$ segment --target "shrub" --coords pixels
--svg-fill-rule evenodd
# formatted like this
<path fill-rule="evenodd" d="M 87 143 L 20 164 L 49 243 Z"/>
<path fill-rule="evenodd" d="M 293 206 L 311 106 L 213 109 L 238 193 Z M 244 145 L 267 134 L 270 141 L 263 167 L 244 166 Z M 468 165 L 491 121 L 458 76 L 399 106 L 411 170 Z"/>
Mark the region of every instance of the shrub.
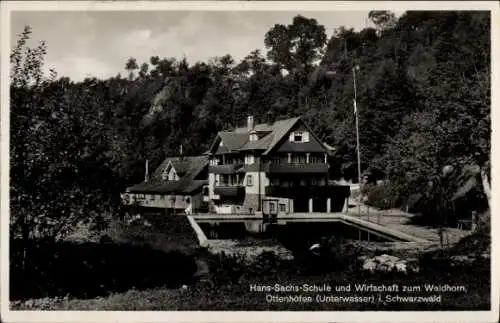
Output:
<path fill-rule="evenodd" d="M 209 257 L 208 260 L 210 271 L 212 283 L 217 286 L 228 284 L 233 284 L 237 283 L 243 274 L 247 270 L 246 268 L 244 259 L 239 255 L 228 255 L 222 252 L 220 254 Z"/>
<path fill-rule="evenodd" d="M 364 192 L 367 198 L 365 202 L 367 205 L 382 209 L 389 209 L 399 205 L 399 199 L 394 189 L 390 183 L 385 183 L 380 185 L 370 185 L 365 187 Z"/>

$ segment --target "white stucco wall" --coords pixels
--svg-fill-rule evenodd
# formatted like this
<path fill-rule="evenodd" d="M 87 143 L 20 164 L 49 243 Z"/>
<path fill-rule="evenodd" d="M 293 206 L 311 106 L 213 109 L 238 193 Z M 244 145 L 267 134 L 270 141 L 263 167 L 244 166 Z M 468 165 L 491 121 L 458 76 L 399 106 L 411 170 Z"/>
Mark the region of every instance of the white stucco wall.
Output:
<path fill-rule="evenodd" d="M 269 185 L 269 180 L 267 177 L 265 172 L 247 172 L 244 179 L 245 191 L 248 194 L 259 194 L 259 185 L 260 187 L 260 194 L 263 195 L 265 194 L 264 189 L 265 191 L 265 187 Z M 248 176 L 252 176 L 252 185 L 250 186 L 247 185 L 248 181 Z M 259 181 L 259 173 L 260 175 L 260 184 Z"/>

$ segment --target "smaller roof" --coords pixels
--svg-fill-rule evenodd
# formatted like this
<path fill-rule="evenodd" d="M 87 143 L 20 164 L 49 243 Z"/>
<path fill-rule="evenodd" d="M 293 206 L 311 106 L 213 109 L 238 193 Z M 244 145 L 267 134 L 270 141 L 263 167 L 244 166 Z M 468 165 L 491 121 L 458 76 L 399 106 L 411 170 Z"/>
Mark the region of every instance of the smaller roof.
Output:
<path fill-rule="evenodd" d="M 241 150 L 266 150 L 269 146 L 275 134 L 271 133 L 267 135 L 266 135 L 258 140 L 254 141 L 248 141 L 244 146 L 239 149 Z"/>
<path fill-rule="evenodd" d="M 191 161 L 181 160 L 173 160 L 172 163 L 172 165 L 176 171 L 179 176 L 181 176 L 185 174 L 188 171 L 191 164 Z"/>
<path fill-rule="evenodd" d="M 222 141 L 224 146 L 230 151 L 234 151 L 240 149 L 248 140 L 248 135 L 247 133 L 241 134 L 243 133 L 223 132 L 219 132 L 219 137 L 220 137 Z"/>
<path fill-rule="evenodd" d="M 267 149 L 264 153 L 265 154 L 266 154 L 283 138 L 300 119 L 300 117 L 296 117 L 294 118 L 293 118 L 277 121 L 273 124 L 273 133 L 274 135 Z"/>
<path fill-rule="evenodd" d="M 127 189 L 127 192 L 136 193 L 163 194 L 189 194 L 200 188 L 209 182 L 205 179 L 197 179 L 197 177 L 208 165 L 208 156 L 187 156 L 185 157 L 167 157 L 154 172 L 148 181 L 132 186 Z M 176 181 L 167 181 L 163 179 L 163 173 L 170 164 L 174 167 L 178 174 L 180 179 Z"/>
<path fill-rule="evenodd" d="M 332 146 L 331 146 L 325 142 L 323 142 L 323 144 L 325 147 L 327 149 L 331 151 L 336 151 L 336 148 Z"/>

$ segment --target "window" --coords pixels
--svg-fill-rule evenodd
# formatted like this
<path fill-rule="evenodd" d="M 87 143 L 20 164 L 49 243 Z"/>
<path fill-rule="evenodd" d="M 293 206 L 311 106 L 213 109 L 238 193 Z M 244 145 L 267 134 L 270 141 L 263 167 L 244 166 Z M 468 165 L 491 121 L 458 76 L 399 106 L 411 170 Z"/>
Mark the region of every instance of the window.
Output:
<path fill-rule="evenodd" d="M 250 155 L 246 155 L 245 158 L 245 164 L 249 165 L 250 164 L 254 164 L 254 156 L 249 154 Z"/>
<path fill-rule="evenodd" d="M 252 175 L 247 175 L 247 186 L 252 186 L 253 184 L 253 180 Z"/>
<path fill-rule="evenodd" d="M 316 186 L 317 184 L 317 179 L 315 178 L 311 178 L 311 184 L 312 186 Z"/>
<path fill-rule="evenodd" d="M 280 204 L 279 207 L 279 211 L 282 212 L 286 212 L 286 205 L 284 204 Z"/>
<path fill-rule="evenodd" d="M 160 199 L 163 200 L 165 199 L 165 196 L 164 195 L 160 195 Z"/>
<path fill-rule="evenodd" d="M 258 139 L 258 135 L 254 133 L 252 133 L 251 135 L 250 133 L 249 140 L 250 141 L 257 141 Z"/>
<path fill-rule="evenodd" d="M 221 147 L 224 145 L 222 139 L 219 144 L 220 148 Z"/>
<path fill-rule="evenodd" d="M 215 186 L 218 186 L 219 184 L 220 179 L 220 175 L 218 174 L 216 174 L 215 177 Z"/>
<path fill-rule="evenodd" d="M 176 173 L 174 168 L 172 167 L 171 167 L 168 172 L 166 177 L 166 179 L 164 175 L 163 179 L 165 180 L 172 181 L 178 180 L 178 177 Z"/>
<path fill-rule="evenodd" d="M 309 142 L 309 133 L 305 131 L 295 131 L 290 134 L 289 141 L 298 143 L 303 142 Z"/>
<path fill-rule="evenodd" d="M 270 212 L 274 212 L 276 211 L 275 208 L 275 204 L 274 202 L 270 202 L 269 204 L 269 208 Z"/>

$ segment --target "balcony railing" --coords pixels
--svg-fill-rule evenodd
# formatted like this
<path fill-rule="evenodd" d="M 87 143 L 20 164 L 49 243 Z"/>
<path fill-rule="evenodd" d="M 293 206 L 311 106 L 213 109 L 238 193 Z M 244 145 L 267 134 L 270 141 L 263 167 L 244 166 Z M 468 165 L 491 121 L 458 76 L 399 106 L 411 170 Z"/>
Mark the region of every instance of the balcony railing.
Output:
<path fill-rule="evenodd" d="M 271 163 L 266 165 L 266 172 L 271 173 L 328 173 L 328 164 L 320 163 Z"/>
<path fill-rule="evenodd" d="M 244 168 L 242 168 L 243 164 L 239 163 L 235 163 L 237 164 L 230 164 L 213 166 L 209 166 L 209 173 L 222 174 L 233 174 L 238 170 L 242 169 L 240 170 L 244 171 Z"/>
<path fill-rule="evenodd" d="M 243 198 L 245 195 L 245 188 L 243 185 L 227 186 L 223 185 L 219 185 L 214 187 L 214 194 L 219 195 L 222 197 L 239 198 Z"/>
<path fill-rule="evenodd" d="M 338 185 L 332 186 L 295 186 L 293 187 L 275 186 L 270 185 L 265 188 L 265 192 L 266 196 L 277 197 L 289 198 L 306 197 L 341 197 L 346 198 L 350 196 L 350 190 L 349 186 L 342 186 Z"/>

